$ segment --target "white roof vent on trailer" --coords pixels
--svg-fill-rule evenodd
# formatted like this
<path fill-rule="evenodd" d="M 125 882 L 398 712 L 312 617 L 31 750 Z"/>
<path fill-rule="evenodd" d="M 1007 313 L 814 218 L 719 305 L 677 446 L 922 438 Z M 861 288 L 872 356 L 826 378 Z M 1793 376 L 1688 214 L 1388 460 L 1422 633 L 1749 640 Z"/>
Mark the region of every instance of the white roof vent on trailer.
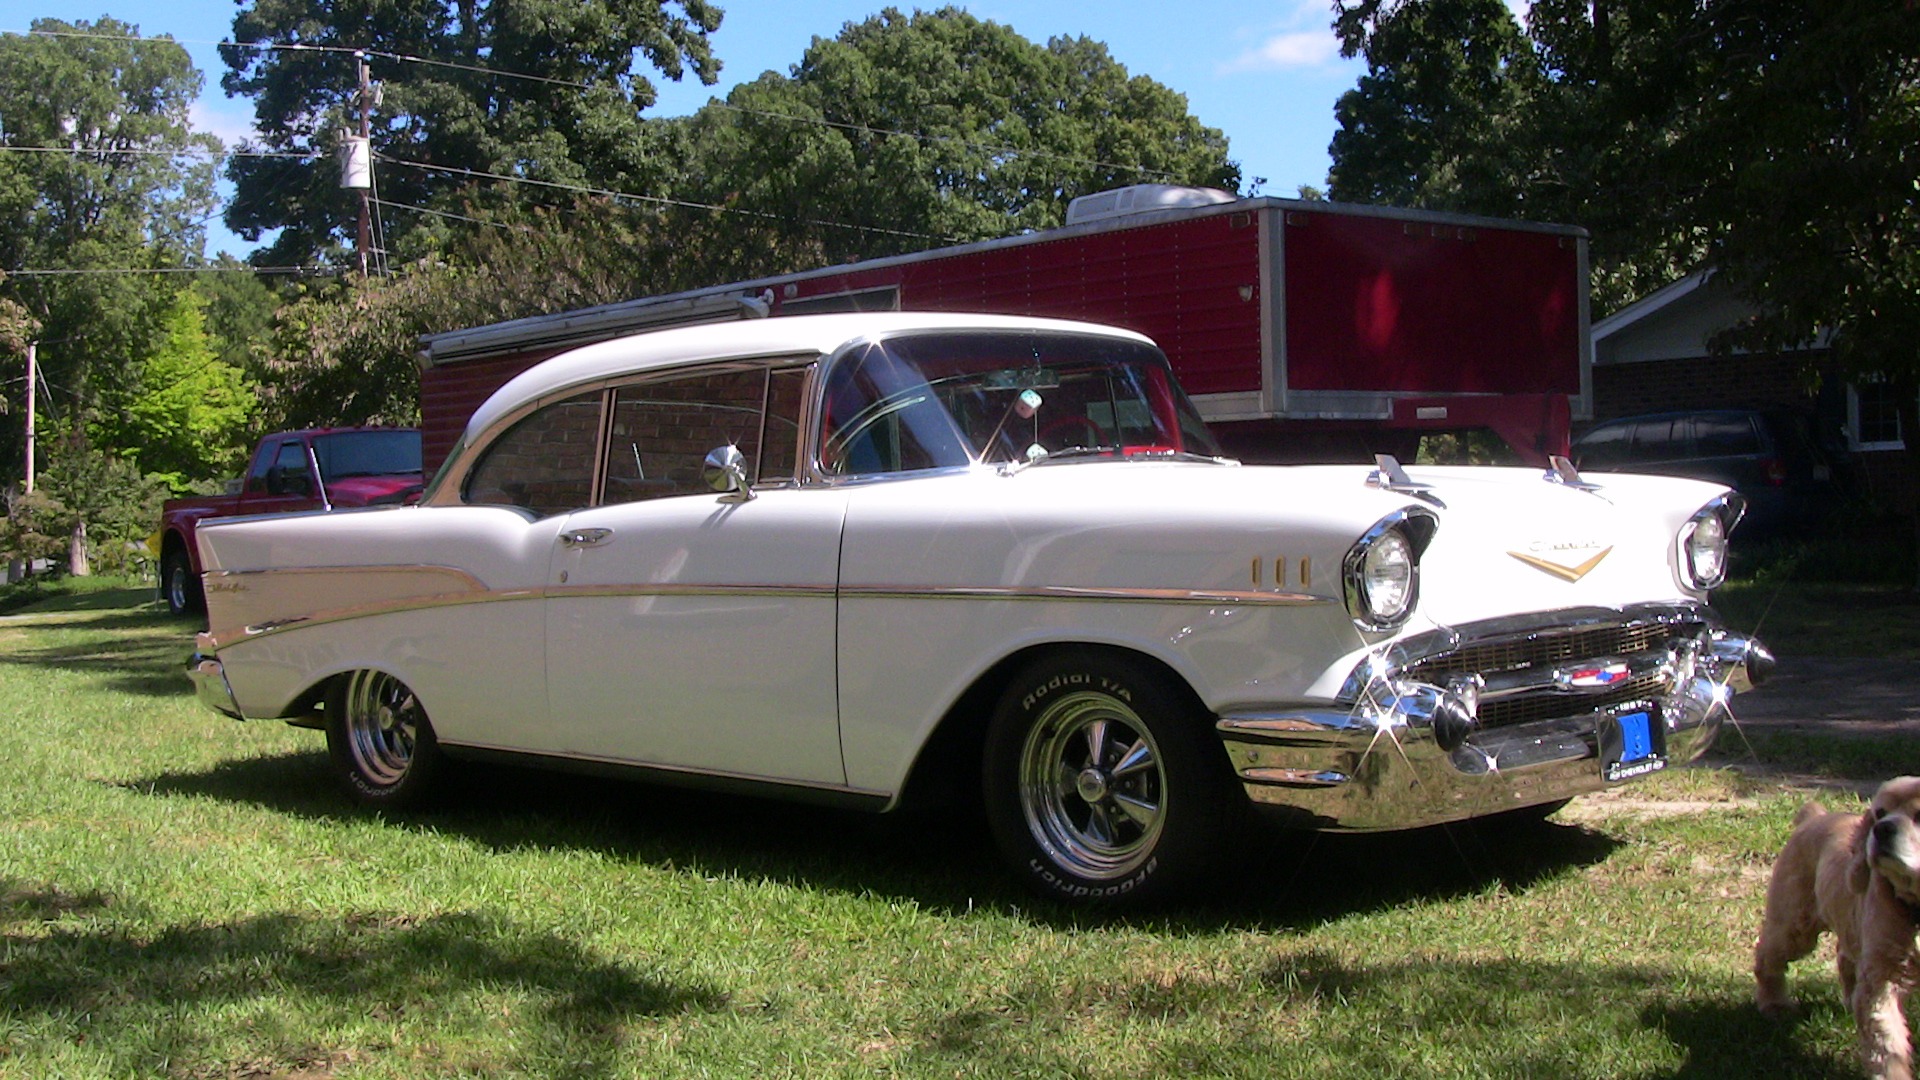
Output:
<path fill-rule="evenodd" d="M 1155 210 L 1195 207 L 1238 201 L 1234 194 L 1216 189 L 1160 184 L 1140 184 L 1078 197 L 1070 202 L 1066 216 L 1068 225 Z"/>

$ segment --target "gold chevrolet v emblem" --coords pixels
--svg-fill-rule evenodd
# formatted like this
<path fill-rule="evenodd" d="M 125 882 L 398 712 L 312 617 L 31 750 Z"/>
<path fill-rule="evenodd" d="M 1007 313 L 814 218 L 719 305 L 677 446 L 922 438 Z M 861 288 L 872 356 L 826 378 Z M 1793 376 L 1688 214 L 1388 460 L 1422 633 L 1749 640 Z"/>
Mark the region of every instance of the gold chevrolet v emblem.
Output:
<path fill-rule="evenodd" d="M 1578 581 L 1589 573 L 1612 552 L 1612 547 L 1608 546 L 1584 561 L 1573 565 L 1566 565 L 1531 554 L 1510 550 L 1508 554 L 1528 565 L 1570 582 Z"/>

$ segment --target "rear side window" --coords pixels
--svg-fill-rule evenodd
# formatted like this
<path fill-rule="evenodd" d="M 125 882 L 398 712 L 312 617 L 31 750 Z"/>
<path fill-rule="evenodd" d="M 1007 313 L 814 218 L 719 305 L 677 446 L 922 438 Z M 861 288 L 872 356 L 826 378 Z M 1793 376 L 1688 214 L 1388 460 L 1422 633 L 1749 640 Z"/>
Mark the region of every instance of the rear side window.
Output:
<path fill-rule="evenodd" d="M 1726 415 L 1702 415 L 1695 418 L 1694 424 L 1697 456 L 1704 457 L 1754 456 L 1762 452 L 1759 435 L 1754 426 L 1753 417 L 1745 414 Z"/>
<path fill-rule="evenodd" d="M 1663 418 L 1640 421 L 1634 425 L 1630 455 L 1629 459 L 1636 462 L 1661 461 L 1686 456 L 1686 418 Z"/>
<path fill-rule="evenodd" d="M 491 444 L 466 481 L 464 496 L 467 503 L 519 506 L 544 517 L 589 505 L 600 423 L 603 392 L 596 390 L 544 406 L 523 419 Z"/>

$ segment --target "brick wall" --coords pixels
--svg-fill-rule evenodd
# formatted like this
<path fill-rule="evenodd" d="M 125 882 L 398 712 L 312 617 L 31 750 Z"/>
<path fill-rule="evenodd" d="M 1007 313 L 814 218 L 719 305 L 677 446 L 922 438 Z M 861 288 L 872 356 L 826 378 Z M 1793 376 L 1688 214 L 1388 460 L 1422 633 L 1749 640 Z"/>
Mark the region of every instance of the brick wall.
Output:
<path fill-rule="evenodd" d="M 1806 354 L 1690 358 L 1598 365 L 1593 370 L 1595 420 L 1670 410 L 1705 408 L 1756 408 L 1786 405 L 1810 407 L 1815 403 L 1802 377 Z"/>

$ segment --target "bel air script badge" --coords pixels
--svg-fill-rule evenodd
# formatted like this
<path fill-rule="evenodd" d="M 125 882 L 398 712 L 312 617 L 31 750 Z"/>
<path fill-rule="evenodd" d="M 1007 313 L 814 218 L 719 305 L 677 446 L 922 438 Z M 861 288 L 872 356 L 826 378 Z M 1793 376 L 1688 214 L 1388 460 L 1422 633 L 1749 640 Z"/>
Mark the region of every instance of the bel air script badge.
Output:
<path fill-rule="evenodd" d="M 1595 540 L 1540 541 L 1530 543 L 1525 551 L 1508 551 L 1510 555 L 1528 565 L 1570 582 L 1579 581 L 1599 565 L 1614 549 Z"/>

